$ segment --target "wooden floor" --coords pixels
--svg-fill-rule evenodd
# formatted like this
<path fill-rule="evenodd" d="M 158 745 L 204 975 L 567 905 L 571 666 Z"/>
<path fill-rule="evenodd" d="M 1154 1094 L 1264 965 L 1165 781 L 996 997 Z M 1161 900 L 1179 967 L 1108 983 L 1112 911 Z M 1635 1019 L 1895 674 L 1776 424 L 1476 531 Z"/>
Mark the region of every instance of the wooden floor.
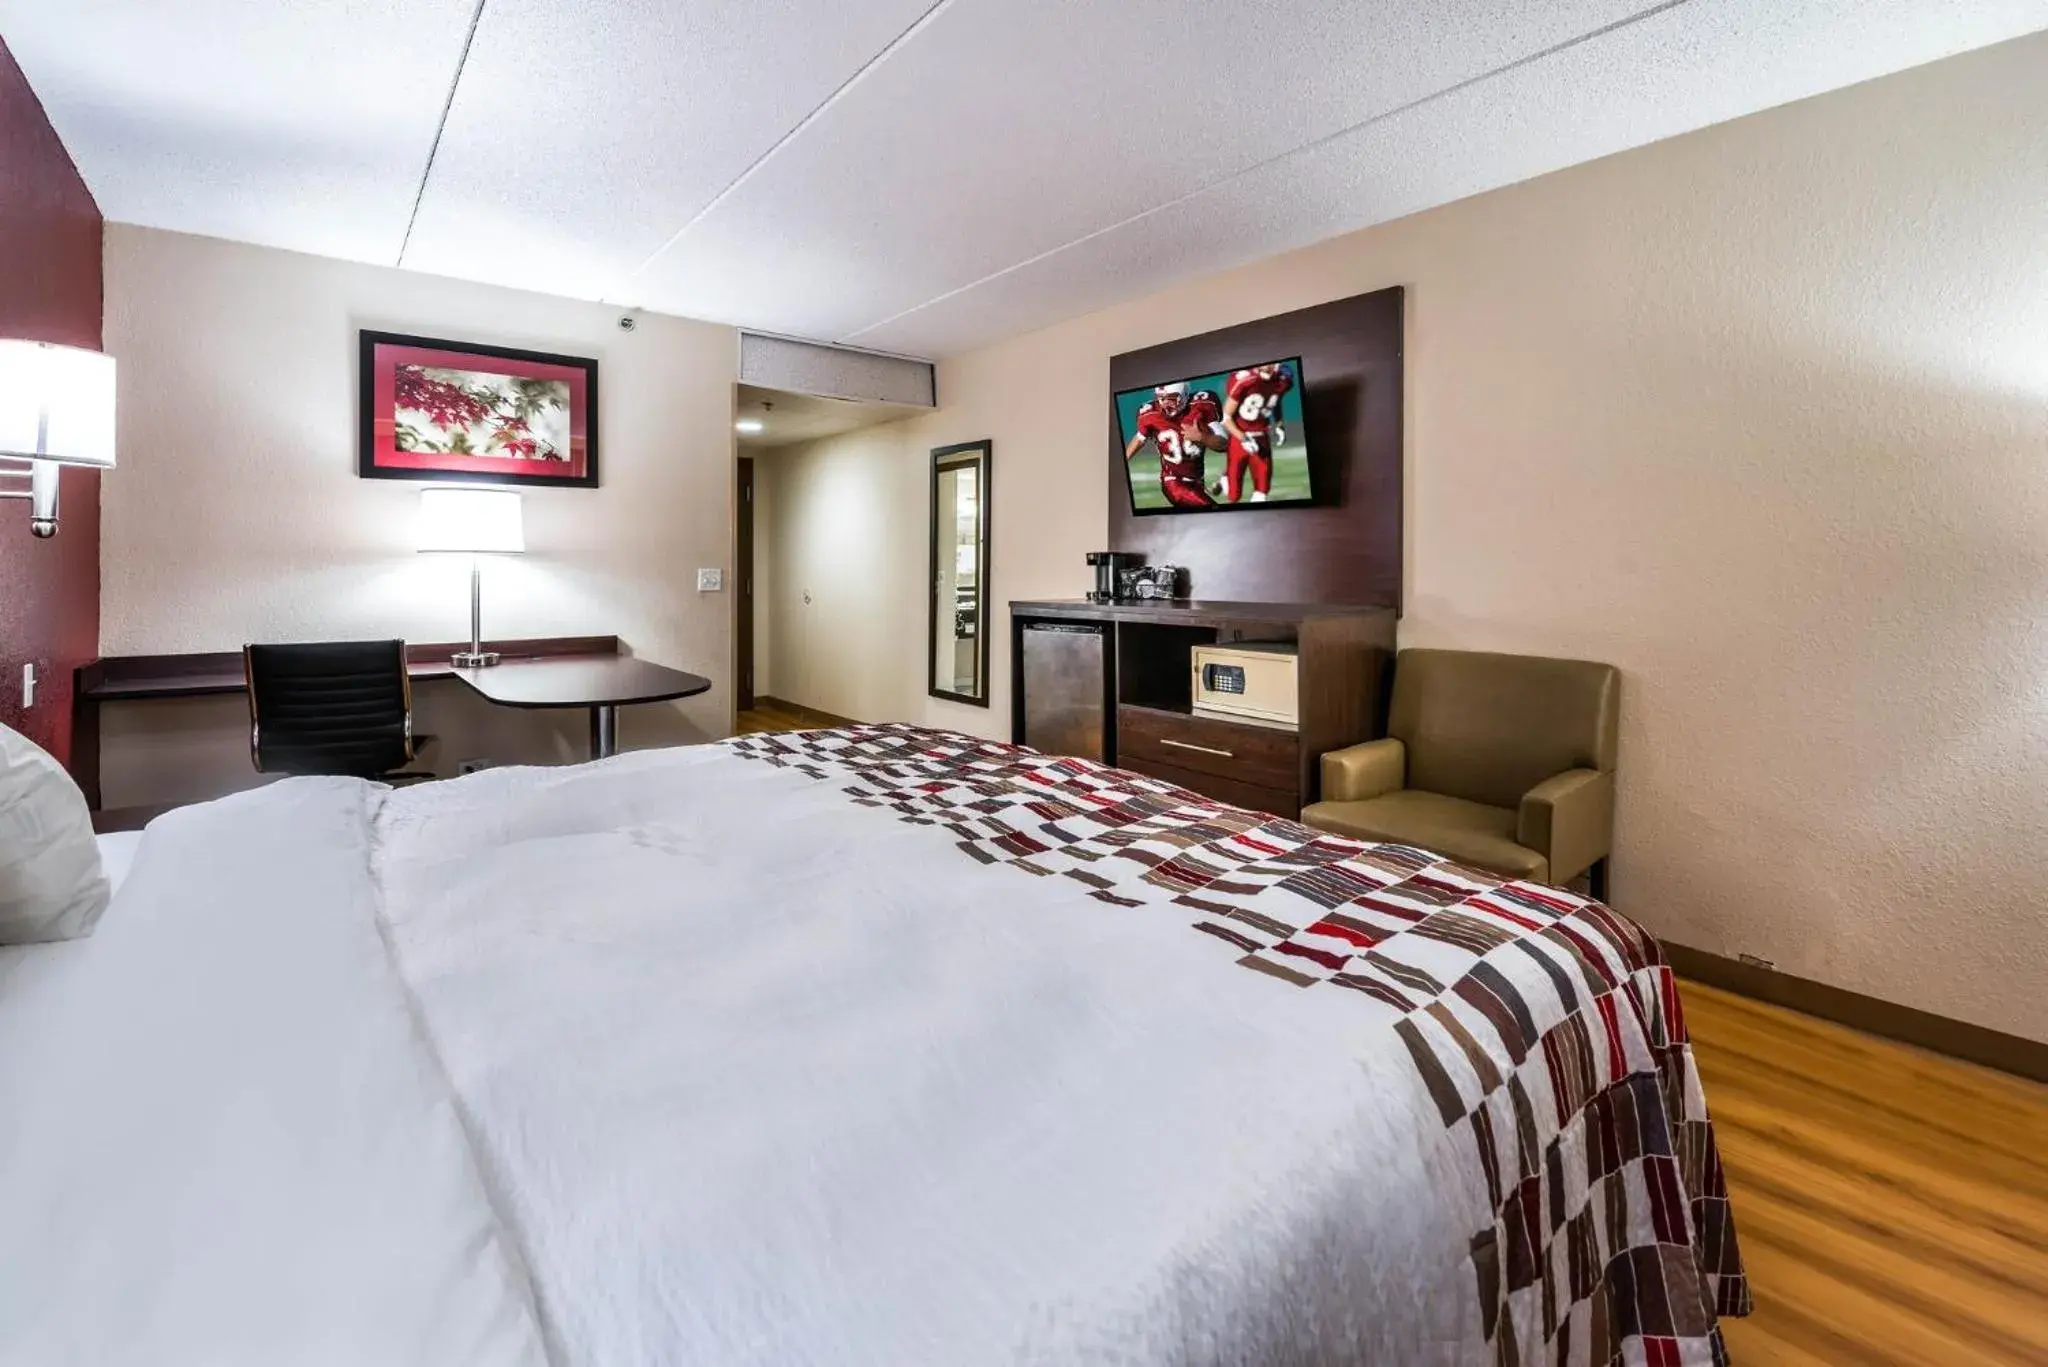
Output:
<path fill-rule="evenodd" d="M 772 698 L 757 698 L 754 709 L 738 711 L 735 715 L 735 734 L 750 734 L 836 727 L 848 724 L 846 719 L 819 712 Z"/>
<path fill-rule="evenodd" d="M 1725 1325 L 1735 1367 L 1840 1367 L 1844 1364 L 2048 1364 L 2048 1087 L 1939 1057 L 1688 981 L 1681 992 L 1732 1192 L 1739 1239 L 1755 1289 L 1756 1314 Z"/>

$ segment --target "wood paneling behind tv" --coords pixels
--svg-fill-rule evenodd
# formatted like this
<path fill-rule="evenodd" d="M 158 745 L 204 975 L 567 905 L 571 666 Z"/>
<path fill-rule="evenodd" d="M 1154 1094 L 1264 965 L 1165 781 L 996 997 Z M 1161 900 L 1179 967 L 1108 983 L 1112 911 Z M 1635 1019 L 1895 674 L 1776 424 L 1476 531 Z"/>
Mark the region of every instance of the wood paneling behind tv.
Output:
<path fill-rule="evenodd" d="M 1403 288 L 1393 287 L 1116 356 L 1110 362 L 1110 394 L 1266 361 L 1301 356 L 1305 383 L 1305 422 L 1317 503 L 1311 507 L 1233 509 L 1226 512 L 1135 516 L 1131 508 L 1112 396 L 1108 401 L 1109 511 L 1106 548 L 1143 554 L 1150 563 L 1186 566 L 1192 591 L 1201 598 L 1401 607 L 1402 557 Z M 1220 469 L 1222 455 L 1209 456 L 1212 473 Z"/>

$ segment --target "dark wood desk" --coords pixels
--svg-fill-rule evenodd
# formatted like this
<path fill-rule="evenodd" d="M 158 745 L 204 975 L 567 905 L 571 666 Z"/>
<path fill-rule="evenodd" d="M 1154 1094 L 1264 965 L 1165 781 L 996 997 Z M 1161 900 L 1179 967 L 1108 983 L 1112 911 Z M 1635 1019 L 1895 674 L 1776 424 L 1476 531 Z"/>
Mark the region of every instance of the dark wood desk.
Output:
<path fill-rule="evenodd" d="M 519 708 L 589 708 L 592 758 L 608 758 L 616 753 L 616 712 L 619 705 L 664 701 L 701 694 L 712 686 L 707 678 L 643 660 L 614 654 L 610 656 L 570 656 L 517 661 L 509 659 L 493 667 L 455 669 L 454 674 L 492 703 Z"/>
<path fill-rule="evenodd" d="M 238 651 L 105 657 L 77 670 L 76 697 L 93 703 L 239 693 L 247 691 L 242 652 Z M 484 648 L 499 652 L 508 662 L 565 657 L 619 659 L 619 641 L 615 635 L 487 641 Z M 408 674 L 415 680 L 456 677 L 458 672 L 449 660 L 454 652 L 469 649 L 469 642 L 408 644 Z"/>
<path fill-rule="evenodd" d="M 607 757 L 616 751 L 616 708 L 621 705 L 674 699 L 704 693 L 712 684 L 703 677 L 620 654 L 616 635 L 491 641 L 483 644 L 504 657 L 500 665 L 479 669 L 456 669 L 449 660 L 454 651 L 468 649 L 468 642 L 408 644 L 408 673 L 414 681 L 456 678 L 493 703 L 522 708 L 582 707 L 591 710 L 592 757 Z M 74 698 L 73 773 L 94 809 L 101 807 L 99 707 L 104 703 L 243 693 L 247 690 L 240 650 L 176 655 L 106 657 L 77 670 Z"/>

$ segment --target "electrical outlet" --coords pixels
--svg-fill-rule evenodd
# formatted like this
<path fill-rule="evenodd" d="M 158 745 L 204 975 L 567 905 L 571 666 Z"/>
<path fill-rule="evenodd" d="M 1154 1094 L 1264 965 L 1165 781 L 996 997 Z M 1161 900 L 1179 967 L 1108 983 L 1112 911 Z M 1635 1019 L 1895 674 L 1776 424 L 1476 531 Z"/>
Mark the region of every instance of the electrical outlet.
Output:
<path fill-rule="evenodd" d="M 476 757 L 458 761 L 457 768 L 459 775 L 469 775 L 493 767 L 495 763 L 490 758 Z"/>
<path fill-rule="evenodd" d="M 722 590 L 723 585 L 722 570 L 718 568 L 698 568 L 696 588 L 701 592 Z"/>
<path fill-rule="evenodd" d="M 1740 962 L 1752 966 L 1770 970 L 1775 968 L 1774 961 L 1749 953 L 1739 953 L 1737 957 Z"/>

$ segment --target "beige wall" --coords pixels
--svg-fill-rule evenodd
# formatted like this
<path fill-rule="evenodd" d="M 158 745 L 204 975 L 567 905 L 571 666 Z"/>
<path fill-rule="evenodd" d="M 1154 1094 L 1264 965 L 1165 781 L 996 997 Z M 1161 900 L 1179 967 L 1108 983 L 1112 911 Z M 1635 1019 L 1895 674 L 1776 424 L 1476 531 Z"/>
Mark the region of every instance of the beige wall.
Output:
<path fill-rule="evenodd" d="M 123 465 L 103 490 L 103 654 L 233 650 L 246 641 L 396 636 L 450 641 L 468 634 L 467 560 L 412 551 L 419 484 L 356 478 L 356 330 L 377 328 L 599 358 L 601 489 L 525 491 L 528 555 L 495 558 L 485 567 L 485 634 L 503 637 L 617 633 L 632 652 L 712 677 L 713 691 L 685 703 L 624 710 L 622 744 L 675 743 L 723 735 L 730 729 L 730 594 L 695 591 L 694 568 L 731 565 L 733 395 L 737 350 L 732 329 L 654 315 L 622 333 L 614 308 L 196 237 L 110 224 L 105 245 L 107 350 L 119 358 Z M 250 784 L 245 705 L 239 698 L 109 706 L 103 762 L 108 805 L 194 799 Z M 507 762 L 582 758 L 588 735 L 583 714 L 525 714 L 491 707 L 452 681 L 419 689 L 417 727 L 442 738 L 432 757 L 444 769 L 472 755 Z"/>
<path fill-rule="evenodd" d="M 755 478 L 767 488 L 768 516 L 757 527 L 757 558 L 770 591 L 762 596 L 766 665 L 757 655 L 757 680 L 769 680 L 760 691 L 827 712 L 864 720 L 913 718 L 916 706 L 903 690 L 918 684 L 917 658 L 911 657 L 905 677 L 895 666 L 913 636 L 921 644 L 925 627 L 920 589 L 926 566 L 927 471 L 903 443 L 903 423 L 758 453 Z"/>
<path fill-rule="evenodd" d="M 1663 936 L 1711 951 L 1758 953 L 1790 972 L 2042 1040 L 2048 1033 L 2048 494 L 2048 35 L 1976 53 L 1546 177 L 1166 292 L 944 363 L 939 415 L 799 452 L 779 472 L 778 535 L 812 535 L 804 581 L 859 588 L 862 622 L 790 627 L 792 581 L 773 600 L 778 672 L 802 702 L 1007 734 L 1006 634 L 996 635 L 996 707 L 987 715 L 922 699 L 925 450 L 938 442 L 994 438 L 995 600 L 1080 592 L 1103 530 L 1106 358 L 1119 351 L 1392 284 L 1409 287 L 1407 642 L 1609 659 L 1626 671 L 1615 902 Z"/>
<path fill-rule="evenodd" d="M 1108 354 L 1210 325 L 1197 323 L 1159 335 L 1125 323 L 1122 334 L 1102 331 L 1111 314 L 1100 314 L 940 363 L 940 410 L 930 415 L 764 453 L 775 511 L 760 554 L 772 563 L 772 590 L 760 611 L 774 643 L 776 697 L 862 720 L 903 720 L 1009 739 L 1008 600 L 1073 596 L 1090 586 L 1085 553 L 1102 548 L 1106 524 L 1102 469 Z M 925 667 L 931 447 L 992 436 L 991 560 L 992 572 L 991 707 L 980 708 L 927 696 Z M 1105 335 L 1137 337 L 1108 345 Z"/>

